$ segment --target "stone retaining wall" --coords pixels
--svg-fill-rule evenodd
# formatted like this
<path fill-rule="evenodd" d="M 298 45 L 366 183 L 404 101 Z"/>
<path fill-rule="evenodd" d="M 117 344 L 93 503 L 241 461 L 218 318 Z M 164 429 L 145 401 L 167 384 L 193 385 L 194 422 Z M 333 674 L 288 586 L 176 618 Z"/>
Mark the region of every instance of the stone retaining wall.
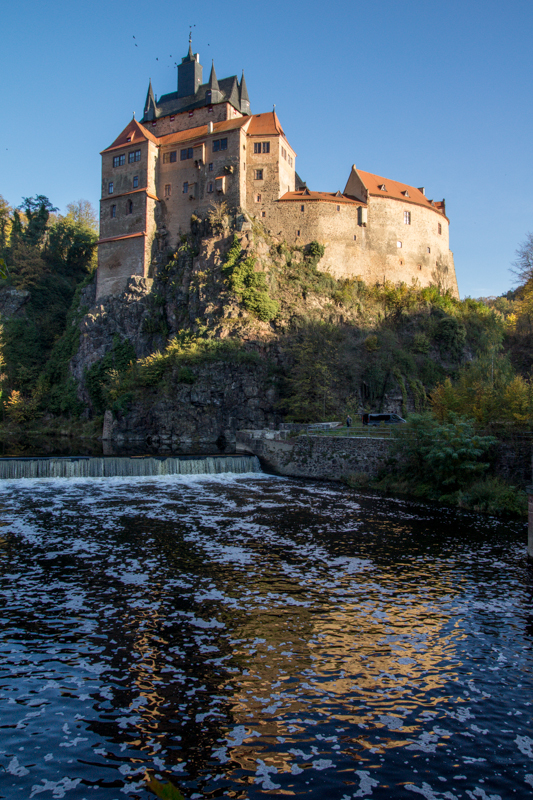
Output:
<path fill-rule="evenodd" d="M 353 473 L 363 473 L 373 478 L 387 459 L 391 443 L 390 439 L 355 437 L 336 437 L 308 435 L 291 436 L 291 431 L 253 430 L 241 430 L 236 433 L 236 451 L 256 454 L 264 463 L 266 467 L 283 476 L 336 480 Z"/>

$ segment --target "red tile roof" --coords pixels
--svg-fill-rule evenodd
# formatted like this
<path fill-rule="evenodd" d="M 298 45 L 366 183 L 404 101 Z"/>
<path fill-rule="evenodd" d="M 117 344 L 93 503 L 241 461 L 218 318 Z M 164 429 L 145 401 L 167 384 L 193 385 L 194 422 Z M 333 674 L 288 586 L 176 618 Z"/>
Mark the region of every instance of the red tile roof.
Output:
<path fill-rule="evenodd" d="M 444 201 L 435 202 L 432 204 L 430 200 L 417 188 L 401 183 L 357 169 L 357 172 L 368 190 L 369 194 L 374 196 L 394 198 L 428 207 L 445 215 L 444 205 Z M 386 191 L 379 188 L 383 185 L 386 187 Z"/>
<path fill-rule="evenodd" d="M 317 202 L 329 202 L 339 204 L 362 206 L 367 204 L 346 195 L 337 195 L 336 193 L 316 192 L 305 189 L 304 190 L 286 193 L 279 198 L 279 201 Z"/>
<path fill-rule="evenodd" d="M 177 132 L 166 134 L 156 139 L 157 143 L 163 145 L 173 144 L 181 142 L 204 137 L 208 135 L 208 125 L 207 124 Z M 250 117 L 240 117 L 230 120 L 213 123 L 213 134 L 220 134 L 243 127 L 250 119 Z"/>
<path fill-rule="evenodd" d="M 108 148 L 104 149 L 101 153 L 138 144 L 145 140 L 153 141 L 154 145 L 158 143 L 158 138 L 148 131 L 133 118 L 130 122 L 117 138 Z"/>
<path fill-rule="evenodd" d="M 250 124 L 247 130 L 248 135 L 254 136 L 275 135 L 282 135 L 286 140 L 286 137 L 275 111 L 252 116 Z"/>

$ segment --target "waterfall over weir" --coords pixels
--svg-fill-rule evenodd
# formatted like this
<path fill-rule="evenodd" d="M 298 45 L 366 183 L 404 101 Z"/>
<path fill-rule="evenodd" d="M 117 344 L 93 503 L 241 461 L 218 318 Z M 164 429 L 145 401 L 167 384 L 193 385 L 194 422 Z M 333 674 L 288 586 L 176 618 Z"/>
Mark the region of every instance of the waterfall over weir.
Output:
<path fill-rule="evenodd" d="M 195 457 L 185 456 L 153 456 L 131 457 L 120 456 L 94 457 L 88 456 L 70 457 L 0 458 L 0 479 L 41 478 L 117 477 L 155 476 L 160 475 L 189 475 L 235 473 L 257 473 L 262 471 L 257 456 L 240 455 Z"/>

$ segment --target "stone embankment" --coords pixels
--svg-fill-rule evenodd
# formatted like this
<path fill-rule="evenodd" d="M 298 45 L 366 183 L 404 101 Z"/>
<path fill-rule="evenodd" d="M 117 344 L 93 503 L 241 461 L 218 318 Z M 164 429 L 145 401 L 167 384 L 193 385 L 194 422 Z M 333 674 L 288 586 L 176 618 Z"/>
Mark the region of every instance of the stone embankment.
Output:
<path fill-rule="evenodd" d="M 295 435 L 295 431 L 285 430 L 239 430 L 236 436 L 236 448 L 237 452 L 257 455 L 265 468 L 284 476 L 334 480 L 339 480 L 351 474 L 365 474 L 370 478 L 376 476 L 389 455 L 391 440 L 388 438 L 366 437 L 330 436 L 307 434 Z"/>

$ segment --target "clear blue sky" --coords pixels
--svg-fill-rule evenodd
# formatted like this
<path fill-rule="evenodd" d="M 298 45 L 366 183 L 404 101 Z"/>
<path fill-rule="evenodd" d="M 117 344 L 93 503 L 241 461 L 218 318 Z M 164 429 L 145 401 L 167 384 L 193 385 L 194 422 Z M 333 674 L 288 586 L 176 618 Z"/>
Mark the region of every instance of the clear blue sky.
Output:
<path fill-rule="evenodd" d="M 201 3 L 82 0 L 21 0 L 4 5 L 2 12 L 2 100 L 0 108 L 0 193 L 13 206 L 25 196 L 44 194 L 63 212 L 67 203 L 84 197 L 98 207 L 100 180 L 100 151 L 112 142 L 135 113 L 141 118 L 149 77 L 158 96 L 176 89 L 176 64 L 186 52 L 190 24 L 207 80 L 212 57 L 219 79 L 245 70 L 253 113 L 276 109 L 291 144 L 298 152 L 297 170 L 313 190 L 342 191 L 353 163 L 362 169 L 416 186 L 425 186 L 429 198 L 445 199 L 461 296 L 478 296 L 505 293 L 513 284 L 509 270 L 516 248 L 533 228 L 532 192 L 532 127 L 533 3 L 529 0 L 448 0 L 440 4 L 424 0 L 339 0 L 330 4 L 313 0 L 272 0 L 268 3 L 205 1 Z"/>

